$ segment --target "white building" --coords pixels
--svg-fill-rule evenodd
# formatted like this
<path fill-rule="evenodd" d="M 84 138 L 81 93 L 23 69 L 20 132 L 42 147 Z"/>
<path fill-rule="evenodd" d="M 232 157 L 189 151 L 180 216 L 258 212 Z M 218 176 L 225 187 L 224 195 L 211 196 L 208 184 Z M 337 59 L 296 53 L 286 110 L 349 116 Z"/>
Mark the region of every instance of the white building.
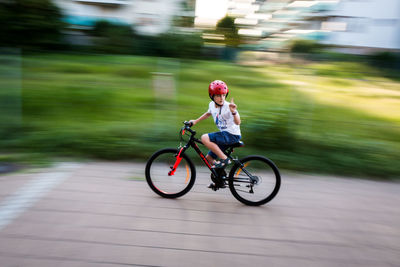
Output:
<path fill-rule="evenodd" d="M 76 28 L 83 28 L 93 26 L 97 20 L 107 20 L 111 22 L 129 25 L 133 25 L 140 34 L 155 35 L 168 31 L 170 29 L 173 17 L 180 13 L 180 4 L 183 0 L 53 0 L 59 6 L 66 17 L 66 21 Z"/>
<path fill-rule="evenodd" d="M 295 38 L 314 39 L 322 43 L 335 45 L 343 48 L 343 51 L 365 53 L 372 52 L 375 50 L 396 50 L 400 49 L 400 0 L 304 0 L 300 1 L 288 0 L 269 0 L 262 3 L 259 13 L 271 16 L 266 19 L 258 21 L 254 28 L 259 29 L 259 35 L 265 38 L 260 42 L 260 46 L 268 49 L 272 47 L 281 47 L 289 40 Z"/>
<path fill-rule="evenodd" d="M 327 43 L 347 47 L 359 48 L 360 52 L 368 52 L 369 49 L 364 48 L 396 50 L 400 49 L 400 0 L 343 0 L 338 3 L 336 10 L 330 13 L 330 17 L 326 25 L 322 25 L 328 30 L 332 30 L 328 38 L 323 42 Z"/>

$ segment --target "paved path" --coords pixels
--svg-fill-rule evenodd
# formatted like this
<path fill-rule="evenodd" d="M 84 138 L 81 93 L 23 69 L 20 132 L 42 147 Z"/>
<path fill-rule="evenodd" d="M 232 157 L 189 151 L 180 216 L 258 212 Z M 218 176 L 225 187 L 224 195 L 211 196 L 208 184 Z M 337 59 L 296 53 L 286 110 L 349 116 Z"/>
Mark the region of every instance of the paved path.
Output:
<path fill-rule="evenodd" d="M 92 162 L 88 163 L 66 163 L 50 168 L 30 172 L 0 175 L 0 266 L 151 266 L 368 266 L 400 266 L 400 183 L 288 174 L 284 172 L 281 190 L 276 199 L 263 207 L 246 207 L 232 197 L 228 189 L 214 192 L 206 188 L 209 178 L 204 169 L 199 170 L 197 182 L 191 192 L 176 201 L 160 198 L 150 190 L 144 180 L 143 165 L 129 163 Z"/>

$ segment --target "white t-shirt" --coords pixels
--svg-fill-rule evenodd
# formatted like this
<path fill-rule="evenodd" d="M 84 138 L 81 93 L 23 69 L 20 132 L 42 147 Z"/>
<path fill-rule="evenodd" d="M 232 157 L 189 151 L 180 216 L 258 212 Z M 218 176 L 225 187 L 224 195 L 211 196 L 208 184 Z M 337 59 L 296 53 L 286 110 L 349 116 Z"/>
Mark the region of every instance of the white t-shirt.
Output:
<path fill-rule="evenodd" d="M 211 101 L 209 104 L 208 114 L 209 112 L 213 117 L 215 123 L 221 132 L 222 131 L 226 131 L 234 135 L 241 135 L 240 126 L 235 124 L 234 122 L 234 118 L 229 108 L 229 102 L 225 101 L 222 107 L 216 107 L 215 102 Z"/>

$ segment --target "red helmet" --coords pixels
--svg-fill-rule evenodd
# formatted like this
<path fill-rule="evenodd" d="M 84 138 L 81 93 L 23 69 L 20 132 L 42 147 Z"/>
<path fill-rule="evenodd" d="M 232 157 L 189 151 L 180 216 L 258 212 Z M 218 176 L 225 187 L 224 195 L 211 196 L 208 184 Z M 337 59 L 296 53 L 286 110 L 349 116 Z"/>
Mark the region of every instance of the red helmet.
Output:
<path fill-rule="evenodd" d="M 209 95 L 212 100 L 213 100 L 214 95 L 218 95 L 226 94 L 226 96 L 228 95 L 229 91 L 228 87 L 227 87 L 226 83 L 220 80 L 216 80 L 212 82 L 211 82 L 209 86 Z"/>

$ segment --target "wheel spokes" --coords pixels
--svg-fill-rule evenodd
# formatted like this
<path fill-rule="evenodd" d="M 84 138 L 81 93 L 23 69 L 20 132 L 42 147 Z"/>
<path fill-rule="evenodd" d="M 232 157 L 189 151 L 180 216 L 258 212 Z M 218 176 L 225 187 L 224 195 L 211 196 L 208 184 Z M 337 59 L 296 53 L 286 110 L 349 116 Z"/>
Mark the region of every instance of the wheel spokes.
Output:
<path fill-rule="evenodd" d="M 261 157 L 256 157 L 243 162 L 233 171 L 233 175 L 231 183 L 231 190 L 235 197 L 246 204 L 254 205 L 265 204 L 262 202 L 269 199 L 272 194 L 276 194 L 274 191 L 277 180 L 276 175 L 273 168 L 269 165 L 268 161 Z"/>

